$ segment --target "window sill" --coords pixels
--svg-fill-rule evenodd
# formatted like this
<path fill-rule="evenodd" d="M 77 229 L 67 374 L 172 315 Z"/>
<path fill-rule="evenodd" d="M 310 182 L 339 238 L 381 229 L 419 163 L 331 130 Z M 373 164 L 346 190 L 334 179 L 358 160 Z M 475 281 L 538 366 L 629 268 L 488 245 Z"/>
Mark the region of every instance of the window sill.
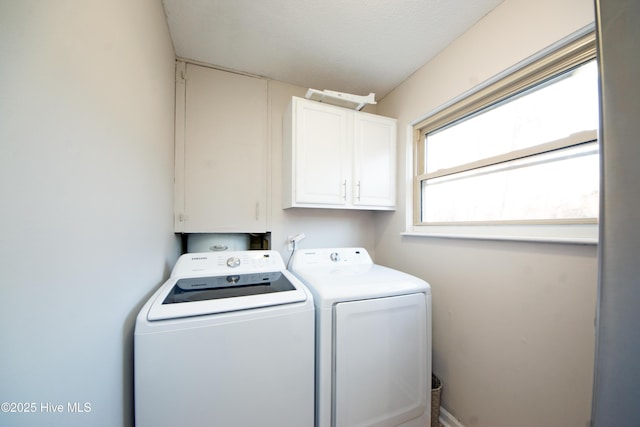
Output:
<path fill-rule="evenodd" d="M 562 225 L 452 225 L 414 226 L 406 232 L 400 234 L 404 236 L 412 236 L 454 239 L 488 240 L 501 241 L 514 241 L 569 244 L 598 245 L 598 224 L 574 224 Z"/>

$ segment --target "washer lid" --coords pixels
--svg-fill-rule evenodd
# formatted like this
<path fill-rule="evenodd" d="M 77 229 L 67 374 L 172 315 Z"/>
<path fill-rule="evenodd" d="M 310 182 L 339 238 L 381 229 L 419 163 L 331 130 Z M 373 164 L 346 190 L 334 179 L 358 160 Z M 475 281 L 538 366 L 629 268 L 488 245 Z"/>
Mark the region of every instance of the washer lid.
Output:
<path fill-rule="evenodd" d="M 306 301 L 307 295 L 302 286 L 296 283 L 296 279 L 285 271 L 272 271 L 270 272 L 228 275 L 222 276 L 187 277 L 172 277 L 164 283 L 157 293 L 153 303 L 148 311 L 147 319 L 151 321 L 186 317 L 251 309 Z"/>

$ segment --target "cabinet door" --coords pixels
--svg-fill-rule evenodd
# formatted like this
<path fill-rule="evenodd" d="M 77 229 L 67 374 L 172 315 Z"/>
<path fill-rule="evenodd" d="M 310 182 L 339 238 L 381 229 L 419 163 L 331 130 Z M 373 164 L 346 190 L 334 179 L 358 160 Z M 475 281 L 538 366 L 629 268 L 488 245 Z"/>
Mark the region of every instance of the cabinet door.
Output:
<path fill-rule="evenodd" d="M 363 113 L 357 113 L 354 119 L 354 151 L 353 204 L 357 206 L 384 207 L 395 207 L 395 199 L 396 123 L 395 119 Z"/>
<path fill-rule="evenodd" d="M 312 101 L 296 99 L 294 112 L 295 132 L 293 139 L 294 161 L 294 186 L 295 202 L 302 203 L 336 205 L 344 205 L 349 197 L 350 188 L 347 182 L 346 169 L 350 161 L 350 154 L 347 149 L 348 139 L 351 125 L 349 111 L 344 109 L 328 106 Z"/>
<path fill-rule="evenodd" d="M 184 205 L 182 219 L 184 232 L 208 232 L 223 231 L 246 232 L 263 232 L 267 230 L 267 81 L 195 65 L 186 64 L 186 96 L 184 118 Z"/>

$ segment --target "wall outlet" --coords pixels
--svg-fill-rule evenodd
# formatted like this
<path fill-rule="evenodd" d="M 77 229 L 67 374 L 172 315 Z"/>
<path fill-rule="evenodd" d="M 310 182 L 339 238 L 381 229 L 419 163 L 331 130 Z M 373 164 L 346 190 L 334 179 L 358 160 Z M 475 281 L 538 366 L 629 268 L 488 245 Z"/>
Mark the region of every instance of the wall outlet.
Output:
<path fill-rule="evenodd" d="M 299 241 L 303 240 L 306 237 L 304 233 L 300 233 L 300 234 L 289 236 L 288 241 L 288 251 L 293 251 L 296 247 Z"/>

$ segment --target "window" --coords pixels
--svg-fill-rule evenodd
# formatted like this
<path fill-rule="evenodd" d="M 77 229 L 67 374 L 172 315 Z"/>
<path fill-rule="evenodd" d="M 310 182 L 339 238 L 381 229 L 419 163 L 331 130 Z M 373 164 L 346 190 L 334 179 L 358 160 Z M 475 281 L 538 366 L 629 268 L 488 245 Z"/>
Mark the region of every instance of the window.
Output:
<path fill-rule="evenodd" d="M 436 112 L 414 126 L 416 162 L 414 185 L 414 231 L 431 232 L 436 230 L 463 234 L 480 230 L 485 237 L 497 230 L 517 229 L 532 235 L 551 234 L 562 240 L 564 232 L 572 228 L 582 239 L 586 224 L 592 239 L 596 236 L 599 199 L 599 145 L 597 139 L 599 123 L 598 94 L 598 72 L 595 57 L 595 41 L 592 33 L 569 43 Z"/>

